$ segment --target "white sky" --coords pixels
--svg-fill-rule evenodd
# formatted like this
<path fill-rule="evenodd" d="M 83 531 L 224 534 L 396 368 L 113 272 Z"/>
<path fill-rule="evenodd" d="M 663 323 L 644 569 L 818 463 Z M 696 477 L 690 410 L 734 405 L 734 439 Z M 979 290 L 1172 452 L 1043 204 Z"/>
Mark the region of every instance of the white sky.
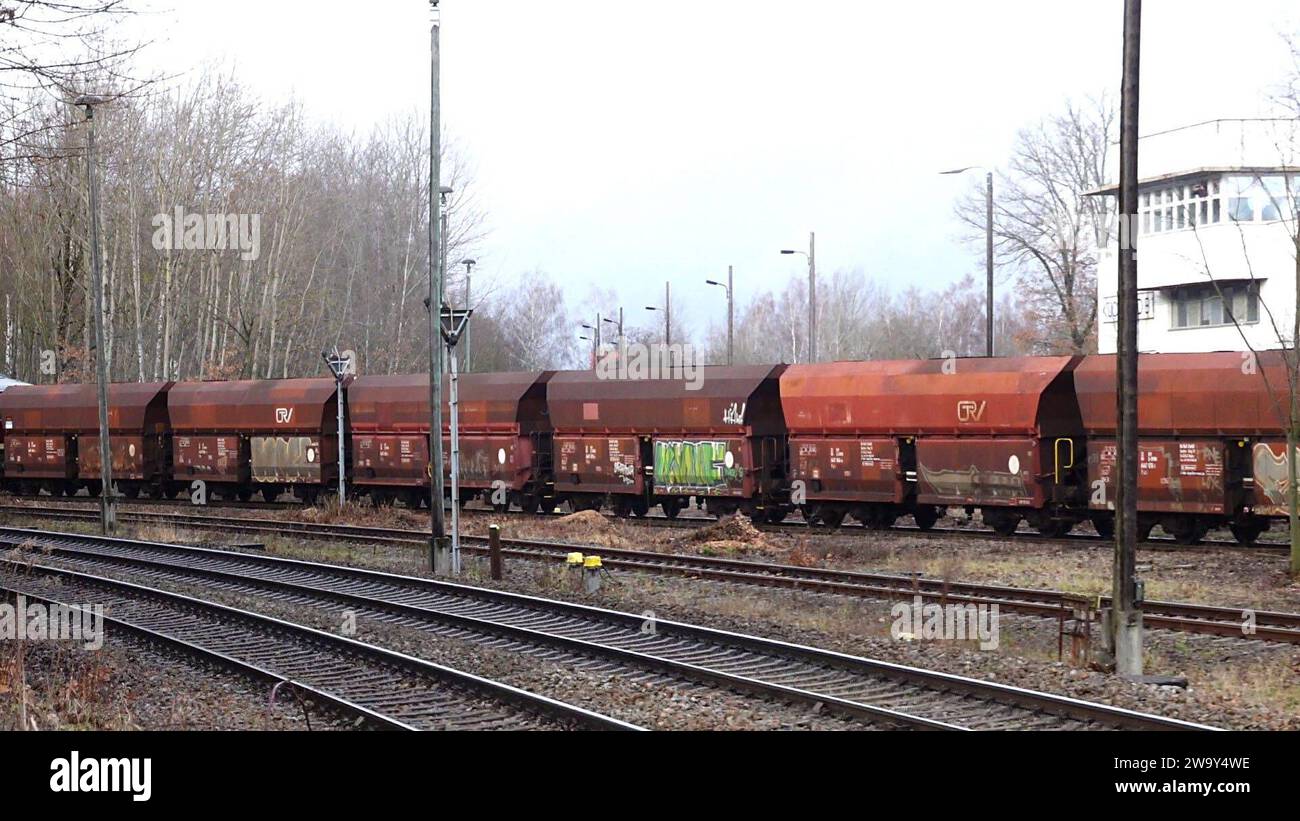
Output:
<path fill-rule="evenodd" d="M 724 319 L 723 293 L 702 283 L 735 265 L 738 303 L 804 269 L 802 257 L 778 256 L 780 247 L 806 247 L 808 231 L 816 230 L 819 272 L 854 266 L 894 286 L 939 286 L 983 269 L 982 249 L 965 246 L 951 214 L 953 198 L 975 180 L 936 175 L 941 168 L 1001 164 L 1017 129 L 1077 98 L 1119 88 L 1122 0 L 929 0 L 922 2 L 684 0 L 442 0 L 442 92 L 446 126 L 472 157 L 491 229 L 476 274 L 512 279 L 537 266 L 561 281 L 578 304 L 592 283 L 617 290 L 631 322 L 654 322 L 641 306 L 661 301 L 665 278 L 685 301 L 686 319 L 698 327 Z M 296 91 L 315 115 L 366 130 L 377 119 L 428 105 L 428 6 L 421 0 L 171 0 L 171 10 L 140 21 L 159 42 L 150 49 L 149 62 L 176 72 L 214 58 L 232 61 L 245 81 L 272 99 Z M 1294 0 L 1146 0 L 1143 24 L 1142 131 L 1147 132 L 1208 119 L 1265 113 L 1265 94 L 1289 66 L 1281 33 L 1300 31 Z"/>

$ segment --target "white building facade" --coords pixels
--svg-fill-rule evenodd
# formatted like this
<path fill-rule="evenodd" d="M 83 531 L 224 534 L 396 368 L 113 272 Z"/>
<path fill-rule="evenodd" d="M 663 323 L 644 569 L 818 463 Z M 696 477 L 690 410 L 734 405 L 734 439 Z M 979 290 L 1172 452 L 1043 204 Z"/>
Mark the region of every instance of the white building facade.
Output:
<path fill-rule="evenodd" d="M 1279 348 L 1291 338 L 1296 310 L 1297 257 L 1295 236 L 1300 197 L 1300 120 L 1217 120 L 1142 137 L 1139 142 L 1139 212 L 1135 221 L 1139 298 L 1138 347 L 1141 352 L 1197 352 Z M 1116 352 L 1119 221 L 1113 217 L 1098 254 L 1098 348 L 1101 353 Z M 1114 197 L 1117 182 L 1095 193 Z M 1109 167 L 1118 170 L 1117 147 Z"/>

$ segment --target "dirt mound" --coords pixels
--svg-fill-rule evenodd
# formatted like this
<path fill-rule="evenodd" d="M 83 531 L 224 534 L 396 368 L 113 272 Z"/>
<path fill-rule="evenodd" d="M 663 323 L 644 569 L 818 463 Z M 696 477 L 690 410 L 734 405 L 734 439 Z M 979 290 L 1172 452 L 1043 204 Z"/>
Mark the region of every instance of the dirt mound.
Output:
<path fill-rule="evenodd" d="M 682 541 L 695 544 L 706 543 L 736 543 L 750 547 L 764 547 L 768 545 L 765 535 L 755 527 L 750 519 L 742 513 L 736 513 L 721 519 L 715 523 L 700 528 L 694 531 Z"/>
<path fill-rule="evenodd" d="M 607 517 L 596 511 L 587 510 L 561 517 L 553 522 L 555 531 L 564 539 L 586 544 L 591 544 L 612 547 L 624 547 L 628 543 L 619 533 L 615 523 Z"/>

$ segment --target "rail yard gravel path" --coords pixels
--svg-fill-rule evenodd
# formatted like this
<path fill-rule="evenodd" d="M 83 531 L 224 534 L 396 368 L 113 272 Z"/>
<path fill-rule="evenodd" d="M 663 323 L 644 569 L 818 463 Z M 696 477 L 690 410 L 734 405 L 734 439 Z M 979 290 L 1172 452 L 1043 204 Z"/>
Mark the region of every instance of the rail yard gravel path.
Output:
<path fill-rule="evenodd" d="M 293 700 L 283 700 L 271 707 L 268 688 L 222 668 L 198 663 L 183 655 L 163 651 L 136 637 L 116 633 L 109 627 L 102 649 L 87 652 L 70 643 L 30 642 L 24 649 L 23 669 L 27 690 L 27 729 L 50 730 L 307 730 L 319 731 L 351 728 L 348 722 L 325 715 L 306 716 Z M 0 730 L 19 730 L 17 672 L 11 645 L 0 657 Z"/>

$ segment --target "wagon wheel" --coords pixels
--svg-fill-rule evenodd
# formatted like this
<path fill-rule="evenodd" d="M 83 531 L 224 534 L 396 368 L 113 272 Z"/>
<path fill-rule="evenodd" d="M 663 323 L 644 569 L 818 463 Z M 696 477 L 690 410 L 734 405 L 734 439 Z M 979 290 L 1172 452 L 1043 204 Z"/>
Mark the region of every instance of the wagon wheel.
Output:
<path fill-rule="evenodd" d="M 1209 528 L 1194 517 L 1182 516 L 1163 522 L 1164 529 L 1174 538 L 1175 542 L 1181 545 L 1193 545 L 1199 543 Z"/>
<path fill-rule="evenodd" d="M 1267 522 L 1262 520 L 1251 520 L 1251 521 L 1240 523 L 1231 523 L 1229 527 L 1234 537 L 1240 544 L 1247 545 L 1254 544 L 1262 532 L 1267 529 Z"/>
<path fill-rule="evenodd" d="M 819 523 L 827 527 L 834 529 L 840 527 L 845 517 L 845 511 L 840 508 L 823 508 L 818 515 Z"/>
<path fill-rule="evenodd" d="M 421 504 L 425 497 L 422 491 L 416 488 L 409 488 L 402 493 L 402 500 L 409 509 L 414 510 L 420 509 Z M 395 492 L 391 494 L 390 499 L 396 499 Z"/>
<path fill-rule="evenodd" d="M 765 509 L 763 518 L 766 523 L 773 524 L 779 524 L 786 518 L 787 512 L 783 507 L 773 505 Z"/>
<path fill-rule="evenodd" d="M 918 528 L 923 531 L 928 531 L 932 529 L 939 519 L 939 511 L 937 507 L 930 505 L 924 505 L 919 507 L 913 512 L 913 516 Z"/>
<path fill-rule="evenodd" d="M 1091 521 L 1099 536 L 1104 539 L 1111 539 L 1114 535 L 1114 519 L 1109 516 L 1098 515 L 1093 517 Z"/>
<path fill-rule="evenodd" d="M 1020 516 L 1016 514 L 1003 511 L 1000 511 L 991 516 L 985 515 L 985 522 L 998 536 L 1009 537 L 1014 535 L 1018 528 L 1020 521 Z"/>
<path fill-rule="evenodd" d="M 237 498 L 242 502 L 250 502 L 254 492 L 252 488 L 240 488 L 237 492 Z"/>
<path fill-rule="evenodd" d="M 1053 538 L 1061 538 L 1068 534 L 1073 528 L 1073 522 L 1066 520 L 1044 520 L 1037 528 L 1040 534 L 1046 537 Z"/>
<path fill-rule="evenodd" d="M 1154 521 L 1146 520 L 1140 518 L 1138 524 L 1136 536 L 1138 541 L 1145 542 L 1150 540 L 1152 530 L 1154 529 L 1156 523 Z M 1112 524 L 1112 533 L 1113 531 L 1113 522 Z"/>
<path fill-rule="evenodd" d="M 280 494 L 280 489 L 277 487 L 272 485 L 268 485 L 261 488 L 261 494 L 264 501 L 268 503 L 274 502 Z"/>
<path fill-rule="evenodd" d="M 881 505 L 879 506 L 872 506 L 867 518 L 863 523 L 869 529 L 881 531 L 887 530 L 893 527 L 897 518 L 897 513 L 890 507 Z"/>
<path fill-rule="evenodd" d="M 300 489 L 300 497 L 303 503 L 310 506 L 315 504 L 319 496 L 319 488 L 312 486 L 305 486 Z"/>
<path fill-rule="evenodd" d="M 676 497 L 671 497 L 662 500 L 660 504 L 665 516 L 669 519 L 676 519 L 680 513 L 683 507 L 680 499 Z"/>
<path fill-rule="evenodd" d="M 643 518 L 648 514 L 649 508 L 649 504 L 643 497 L 639 497 L 631 504 L 631 511 L 632 515 L 639 518 Z"/>

